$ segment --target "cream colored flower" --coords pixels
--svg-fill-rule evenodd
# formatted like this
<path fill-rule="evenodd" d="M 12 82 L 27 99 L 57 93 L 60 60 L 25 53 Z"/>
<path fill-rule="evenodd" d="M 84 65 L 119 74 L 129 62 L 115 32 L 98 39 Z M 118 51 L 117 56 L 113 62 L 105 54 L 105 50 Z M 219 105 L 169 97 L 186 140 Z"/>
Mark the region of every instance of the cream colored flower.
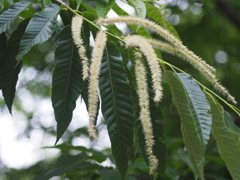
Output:
<path fill-rule="evenodd" d="M 181 49 L 175 48 L 171 46 L 171 45 L 164 42 L 159 41 L 151 39 L 147 39 L 147 40 L 153 47 L 161 50 L 170 54 L 175 55 L 187 61 L 194 67 L 203 75 L 207 78 L 209 82 L 213 85 L 215 89 L 225 96 L 227 97 L 227 99 L 235 104 L 237 103 L 234 97 L 230 95 L 230 94 L 227 89 L 220 84 L 217 79 L 215 75 L 211 72 L 208 64 L 200 58 L 196 59 L 196 57 L 194 57 L 193 53 L 187 53 Z"/>
<path fill-rule="evenodd" d="M 83 76 L 83 80 L 84 80 L 89 77 L 88 76 L 89 72 L 88 59 L 86 55 L 86 50 L 83 44 L 83 40 L 81 38 L 81 30 L 83 22 L 83 20 L 82 16 L 78 15 L 72 18 L 72 25 L 71 27 L 72 31 L 72 35 L 74 42 L 78 49 L 78 53 L 82 60 L 83 72 L 82 71 Z"/>
<path fill-rule="evenodd" d="M 146 146 L 146 152 L 148 156 L 149 163 L 150 169 L 150 174 L 154 174 L 158 166 L 158 160 L 154 154 L 153 153 L 153 149 L 154 141 L 152 125 L 150 116 L 149 103 L 148 87 L 147 82 L 146 71 L 144 66 L 141 62 L 141 53 L 137 52 L 135 54 L 136 59 L 135 64 L 135 72 L 137 84 L 137 93 L 139 98 L 140 114 L 140 120 L 142 125 Z"/>
<path fill-rule="evenodd" d="M 89 86 L 88 92 L 89 94 L 88 104 L 89 122 L 89 126 L 88 131 L 90 136 L 96 141 L 97 139 L 97 135 L 96 131 L 95 126 L 96 115 L 98 110 L 97 106 L 98 100 L 98 94 L 97 92 L 99 84 L 99 77 L 100 71 L 104 48 L 106 44 L 107 37 L 105 32 L 103 31 L 101 31 L 97 33 L 97 34 L 95 42 L 95 45 L 92 52 L 92 57 L 90 69 Z"/>
<path fill-rule="evenodd" d="M 133 36 L 129 36 L 125 37 L 126 47 L 139 47 L 145 56 L 147 60 L 149 67 L 150 67 L 153 87 L 155 94 L 154 100 L 155 102 L 159 102 L 161 100 L 162 96 L 162 89 L 161 82 L 162 74 L 160 66 L 159 61 L 155 52 L 150 43 L 144 38 L 140 36 L 136 35 L 131 35 Z"/>

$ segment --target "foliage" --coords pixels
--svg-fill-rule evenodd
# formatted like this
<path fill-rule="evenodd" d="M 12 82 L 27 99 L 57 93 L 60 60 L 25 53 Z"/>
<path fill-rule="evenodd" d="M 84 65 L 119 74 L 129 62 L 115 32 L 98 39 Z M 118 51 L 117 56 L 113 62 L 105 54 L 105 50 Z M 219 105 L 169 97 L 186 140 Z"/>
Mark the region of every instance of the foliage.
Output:
<path fill-rule="evenodd" d="M 118 1 L 112 0 L 93 1 L 83 0 L 70 0 L 66 3 L 59 0 L 52 2 L 45 0 L 40 3 L 36 1 L 24 0 L 15 2 L 5 1 L 1 4 L 0 25 L 0 87 L 6 104 L 11 114 L 19 72 L 24 64 L 29 66 L 28 57 L 35 53 L 34 48 L 38 45 L 48 42 L 52 42 L 55 53 L 55 66 L 52 77 L 52 89 L 51 98 L 57 124 L 57 134 L 56 144 L 66 131 L 67 132 L 78 97 L 81 96 L 84 101 L 91 116 L 96 118 L 90 120 L 94 127 L 90 126 L 88 132 L 93 135 L 99 109 L 100 109 L 106 124 L 111 143 L 111 152 L 108 148 L 101 152 L 96 150 L 83 147 L 63 144 L 44 148 L 56 148 L 61 150 L 62 154 L 49 169 L 30 176 L 36 180 L 49 179 L 54 176 L 63 176 L 69 179 L 125 179 L 129 180 L 138 179 L 176 179 L 192 178 L 199 179 L 218 179 L 217 174 L 206 169 L 213 163 L 219 164 L 219 169 L 224 168 L 225 164 L 231 176 L 235 180 L 240 178 L 238 170 L 240 166 L 240 147 L 239 140 L 240 130 L 232 122 L 231 117 L 225 109 L 240 115 L 240 110 L 225 100 L 191 76 L 194 72 L 186 73 L 181 62 L 174 63 L 169 59 L 167 53 L 187 61 L 203 74 L 212 85 L 229 100 L 234 103 L 234 99 L 216 78 L 212 67 L 208 65 L 184 46 L 176 30 L 166 19 L 165 9 L 153 1 L 129 0 L 121 2 L 133 7 L 137 18 L 126 17 L 130 14 L 119 6 Z M 96 78 L 84 79 L 81 72 L 85 72 L 86 63 L 83 58 L 89 59 L 90 69 L 90 77 L 97 68 L 92 63 L 98 59 L 101 63 L 99 74 L 95 74 Z M 173 139 L 168 131 L 179 131 L 178 126 L 171 126 L 178 123 L 172 121 L 174 116 L 168 111 L 169 103 L 174 104 L 173 111 L 180 116 L 182 139 L 178 133 Z M 96 42 L 99 31 L 107 34 L 107 41 L 103 52 L 97 52 L 102 42 Z M 106 17 L 110 10 L 115 11 L 121 18 L 111 20 Z M 127 24 L 126 32 L 116 26 L 115 22 L 123 22 Z M 83 24 L 72 23 L 72 19 L 75 15 L 83 19 Z M 115 164 L 117 169 L 100 164 L 107 160 L 111 160 L 111 164 Z M 90 44 L 91 33 L 95 40 L 97 45 Z M 210 149 L 216 147 L 217 142 L 218 152 Z M 223 177 L 227 179 L 229 176 L 227 172 Z M 128 32 L 136 36 L 127 36 Z M 132 40 L 137 37 L 139 42 Z M 211 132 L 215 140 L 211 139 Z M 163 86 L 163 98 L 159 101 L 162 95 Z M 199 78 L 207 84 L 206 80 Z M 223 102 L 222 106 L 218 101 Z M 163 72 L 161 78 L 161 68 Z"/>

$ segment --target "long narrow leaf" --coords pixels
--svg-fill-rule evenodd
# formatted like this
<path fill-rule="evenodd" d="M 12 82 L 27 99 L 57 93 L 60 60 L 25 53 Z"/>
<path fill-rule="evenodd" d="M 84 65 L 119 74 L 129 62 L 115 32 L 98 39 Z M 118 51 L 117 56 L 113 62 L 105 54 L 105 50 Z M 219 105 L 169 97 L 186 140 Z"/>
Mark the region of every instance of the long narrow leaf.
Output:
<path fill-rule="evenodd" d="M 72 119 L 72 113 L 76 105 L 76 101 L 80 94 L 83 84 L 81 73 L 82 69 L 80 59 L 76 48 L 73 42 L 71 34 L 71 29 L 68 25 L 59 35 L 58 40 L 58 44 L 56 52 L 56 60 L 57 60 L 53 75 L 52 90 L 52 103 L 54 110 L 57 123 L 57 138 L 56 143 L 61 137 L 67 128 L 70 123 Z"/>
<path fill-rule="evenodd" d="M 8 42 L 8 44 L 4 52 L 4 55 L 2 61 L 0 62 L 1 74 L 2 86 L 2 90 L 5 102 L 6 103 L 10 113 L 11 113 L 11 109 L 13 101 L 15 94 L 15 87 L 18 79 L 18 75 L 20 71 L 22 64 L 23 63 L 19 63 L 17 67 L 15 67 L 17 62 L 15 56 L 17 55 L 21 38 L 24 33 L 29 21 L 30 20 L 24 20 L 19 26 L 12 34 Z"/>
<path fill-rule="evenodd" d="M 59 7 L 55 4 L 51 4 L 46 8 L 43 10 L 45 11 L 37 12 L 33 18 L 29 23 L 25 32 L 25 33 L 22 38 L 21 43 L 17 57 L 16 57 L 18 61 L 20 61 L 26 53 L 30 51 L 30 50 L 34 45 L 42 43 L 48 40 L 52 35 L 54 31 L 57 16 L 59 11 Z"/>
<path fill-rule="evenodd" d="M 25 0 L 18 2 L 14 4 L 6 11 L 4 13 L 0 15 L 0 34 L 11 28 L 11 27 L 15 22 L 15 21 L 20 13 L 22 11 L 28 7 L 33 1 L 31 0 Z"/>
<path fill-rule="evenodd" d="M 239 171 L 240 167 L 240 144 L 239 140 L 240 138 L 239 134 L 231 130 L 226 126 L 225 121 L 229 121 L 224 119 L 229 117 L 223 115 L 224 114 L 223 107 L 214 99 L 209 96 L 207 96 L 208 101 L 211 107 L 212 123 L 212 133 L 214 138 L 217 142 L 218 150 L 220 155 L 223 159 L 224 160 L 229 171 L 233 179 L 234 180 L 238 180 L 240 179 L 240 175 Z"/>
<path fill-rule="evenodd" d="M 193 114 L 187 92 L 184 87 L 182 83 L 175 73 L 166 70 L 165 75 L 168 81 L 172 94 L 174 103 L 178 110 L 181 120 L 181 128 L 184 142 L 186 146 L 190 160 L 193 165 L 195 172 L 199 177 L 202 180 L 204 180 L 203 168 L 204 164 L 204 152 L 202 142 L 199 136 L 195 122 L 193 115 Z"/>
<path fill-rule="evenodd" d="M 100 91 L 102 103 L 102 112 L 108 128 L 108 131 L 112 146 L 112 150 L 116 163 L 118 169 L 123 179 L 125 177 L 128 165 L 127 149 L 132 146 L 133 142 L 133 125 L 134 117 L 133 113 L 134 111 L 131 98 L 130 97 L 130 89 L 128 85 L 128 81 L 125 73 L 123 69 L 122 60 L 121 54 L 113 42 L 107 44 L 106 49 L 104 53 L 103 61 L 101 69 L 100 82 Z"/>
<path fill-rule="evenodd" d="M 193 80 L 191 76 L 181 73 L 177 73 L 178 77 L 179 77 L 188 93 L 189 101 L 191 101 L 192 106 L 191 110 L 193 113 L 194 118 L 197 126 L 197 130 L 199 131 L 198 135 L 200 135 L 200 139 L 202 140 L 202 144 L 204 145 L 204 149 L 206 149 L 207 144 L 210 137 L 211 126 L 212 122 L 211 121 L 211 117 L 208 113 L 210 109 L 210 105 L 209 105 L 205 95 L 202 91 L 198 84 Z"/>

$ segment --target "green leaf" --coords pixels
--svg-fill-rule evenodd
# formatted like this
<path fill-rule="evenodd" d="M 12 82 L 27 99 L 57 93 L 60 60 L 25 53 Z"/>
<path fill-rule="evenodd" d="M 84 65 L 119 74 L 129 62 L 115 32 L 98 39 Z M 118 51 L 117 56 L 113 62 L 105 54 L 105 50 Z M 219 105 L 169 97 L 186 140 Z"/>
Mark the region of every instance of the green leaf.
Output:
<path fill-rule="evenodd" d="M 200 138 L 204 147 L 202 148 L 206 149 L 206 147 L 210 138 L 211 124 L 212 124 L 211 120 L 211 116 L 208 113 L 210 109 L 210 105 L 209 105 L 205 95 L 202 91 L 198 84 L 195 82 L 191 76 L 181 73 L 179 73 L 177 74 L 184 86 L 187 91 L 188 96 L 192 106 L 191 109 L 195 122 L 198 132 L 199 130 L 198 135 L 200 135 Z"/>
<path fill-rule="evenodd" d="M 59 157 L 55 165 L 51 168 L 50 168 L 45 172 L 39 176 L 35 178 L 34 179 L 34 180 L 38 180 L 49 179 L 52 177 L 61 175 L 67 172 L 77 169 L 80 171 L 86 169 L 94 167 L 95 168 L 99 167 L 98 165 L 94 165 L 88 162 L 81 162 L 87 157 L 86 153 L 82 153 L 76 155 L 64 154 Z"/>
<path fill-rule="evenodd" d="M 43 8 L 44 8 L 51 4 L 51 0 L 41 0 L 42 9 Z"/>
<path fill-rule="evenodd" d="M 166 29 L 170 31 L 173 35 L 179 39 L 180 39 L 180 38 L 177 32 L 174 28 L 168 21 L 165 16 L 162 15 L 160 9 L 148 3 L 146 3 L 147 13 L 147 17 L 151 18 L 154 21 Z"/>
<path fill-rule="evenodd" d="M 121 8 L 119 7 L 117 3 L 115 3 L 112 7 L 113 10 L 119 15 L 125 16 L 129 16 L 129 14 Z"/>
<path fill-rule="evenodd" d="M 48 147 L 43 147 L 46 148 L 55 148 L 63 150 L 68 150 L 66 151 L 74 150 L 81 151 L 86 153 L 90 153 L 92 154 L 90 158 L 95 160 L 99 162 L 100 163 L 106 160 L 106 156 L 100 151 L 95 150 L 90 148 L 87 148 L 83 146 L 72 146 L 65 144 L 61 144 L 59 145 Z"/>
<path fill-rule="evenodd" d="M 56 20 L 59 10 L 59 6 L 58 6 L 54 4 L 50 4 L 47 8 L 44 9 L 44 11 L 38 12 L 35 15 L 31 20 L 28 25 L 24 35 L 23 35 L 20 46 L 18 55 L 16 57 L 18 61 L 20 61 L 26 53 L 30 51 L 30 50 L 34 45 L 42 43 L 48 40 L 52 35 L 54 31 Z"/>
<path fill-rule="evenodd" d="M 240 140 L 239 142 L 240 137 L 239 134 L 234 132 L 226 126 L 225 122 L 230 120 L 227 119 L 229 116 L 224 115 L 224 111 L 222 106 L 213 98 L 207 95 L 207 99 L 211 107 L 212 123 L 212 133 L 214 138 L 217 142 L 217 145 L 220 156 L 222 157 L 225 162 L 228 169 L 233 179 L 233 180 L 237 180 L 240 179 L 240 175 L 239 171 L 240 167 Z"/>
<path fill-rule="evenodd" d="M 9 111 L 11 114 L 11 109 L 16 89 L 15 89 L 18 78 L 18 75 L 20 71 L 22 64 L 23 63 L 19 63 L 17 67 L 16 64 L 17 62 L 15 56 L 17 55 L 21 38 L 24 33 L 29 21 L 30 20 L 24 20 L 19 26 L 12 34 L 8 42 L 6 49 L 5 49 L 3 58 L 1 62 L 0 63 L 1 72 L 2 90 L 5 102 L 7 105 Z"/>
<path fill-rule="evenodd" d="M 57 138 L 56 143 L 61 137 L 67 128 L 70 123 L 72 119 L 72 113 L 76 105 L 76 101 L 80 94 L 83 84 L 81 73 L 82 70 L 77 48 L 74 45 L 71 33 L 71 27 L 67 25 L 59 35 L 58 41 L 58 45 L 56 50 L 56 54 L 55 54 L 57 62 L 56 61 L 56 66 L 53 73 L 52 92 L 52 103 L 54 110 L 57 123 Z"/>
<path fill-rule="evenodd" d="M 100 90 L 102 105 L 102 113 L 107 125 L 112 147 L 112 152 L 114 156 L 116 163 L 118 169 L 123 179 L 125 178 L 126 172 L 128 168 L 128 164 L 127 149 L 132 146 L 133 142 L 133 131 L 134 111 L 131 98 L 130 97 L 130 90 L 126 76 L 126 75 L 123 69 L 122 58 L 121 54 L 113 42 L 108 43 L 104 52 L 103 60 L 101 69 L 100 82 Z"/>
<path fill-rule="evenodd" d="M 78 9 L 79 8 L 82 1 L 83 0 L 69 0 L 70 7 L 73 9 Z"/>
<path fill-rule="evenodd" d="M 149 88 L 150 106 L 150 113 L 153 130 L 154 141 L 155 143 L 153 147 L 153 153 L 157 158 L 159 161 L 158 167 L 157 170 L 158 173 L 164 173 L 166 168 L 166 144 L 164 134 L 164 121 L 162 115 L 161 109 L 155 104 L 153 99 L 154 95 L 154 94 L 153 90 Z M 142 125 L 139 119 L 136 122 L 138 134 L 138 137 L 139 145 L 145 161 L 148 165 L 149 164 L 148 160 L 148 156 L 145 151 L 146 146 L 144 134 L 142 130 Z M 151 87 L 151 85 L 148 86 Z"/>
<path fill-rule="evenodd" d="M 4 55 L 4 53 L 6 46 L 7 39 L 5 33 L 1 33 L 3 34 L 0 34 L 0 43 L 1 41 L 0 46 L 0 65 L 2 60 L 2 59 Z M 0 76 L 0 89 L 2 89 L 2 76 Z M 0 67 L 0 75 L 1 73 L 1 65 Z"/>
<path fill-rule="evenodd" d="M 130 0 L 129 2 L 132 7 L 133 5 L 134 10 L 135 8 L 135 12 L 137 16 L 137 17 L 144 18 L 146 17 L 146 8 L 145 3 L 141 0 Z"/>
<path fill-rule="evenodd" d="M 233 120 L 230 114 L 226 111 L 224 111 L 224 117 L 226 118 L 224 118 L 227 128 L 234 133 L 240 135 L 240 128 L 234 124 Z"/>
<path fill-rule="evenodd" d="M 192 110 L 192 106 L 190 101 L 189 100 L 187 92 L 182 83 L 175 73 L 174 73 L 170 71 L 166 71 L 165 74 L 169 84 L 173 98 L 174 103 L 177 109 L 181 119 L 181 128 L 184 142 L 186 146 L 189 157 L 193 166 L 195 170 L 195 172 L 199 177 L 202 180 L 204 180 L 203 168 L 204 164 L 204 152 L 202 143 L 198 133 Z"/>
<path fill-rule="evenodd" d="M 15 22 L 18 17 L 19 13 L 28 7 L 33 1 L 29 0 L 24 0 L 19 2 L 18 2 L 14 4 L 6 11 L 4 13 L 0 15 L 0 34 L 11 28 L 11 27 Z"/>
<path fill-rule="evenodd" d="M 98 17 L 102 17 L 105 18 L 107 14 L 112 7 L 115 3 L 115 0 L 99 0 L 97 1 L 96 2 L 96 9 L 98 16 Z"/>
<path fill-rule="evenodd" d="M 96 10 L 92 8 L 92 7 L 87 4 L 83 2 L 82 1 L 81 6 L 85 7 L 83 8 L 87 10 L 82 13 L 92 13 L 95 17 L 96 19 L 98 16 Z"/>
<path fill-rule="evenodd" d="M 78 9 L 79 8 L 82 1 L 83 0 L 69 0 L 70 7 L 73 9 Z"/>

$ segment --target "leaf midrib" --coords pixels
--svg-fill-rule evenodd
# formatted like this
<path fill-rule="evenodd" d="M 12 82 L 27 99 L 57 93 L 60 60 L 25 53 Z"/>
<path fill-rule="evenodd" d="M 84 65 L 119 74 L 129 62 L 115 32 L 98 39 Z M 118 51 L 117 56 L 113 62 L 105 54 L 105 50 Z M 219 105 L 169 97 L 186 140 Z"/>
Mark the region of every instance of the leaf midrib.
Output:
<path fill-rule="evenodd" d="M 188 143 L 190 144 L 191 151 L 194 155 L 194 157 L 193 157 L 195 160 L 195 162 L 198 162 L 198 160 L 196 160 L 196 156 L 193 150 L 192 144 L 190 143 L 190 139 L 188 133 L 184 133 L 187 134 Z M 177 109 L 179 110 L 179 106 L 178 103 L 179 104 L 175 99 L 175 104 L 177 104 Z M 180 118 L 183 119 L 181 113 L 179 113 Z M 199 173 L 197 174 L 201 175 L 201 173 L 199 171 L 198 167 L 197 169 L 197 170 Z M 173 89 L 172 83 L 170 83 L 170 85 L 172 88 Z M 192 113 L 193 112 L 189 111 L 191 114 L 192 116 Z M 179 78 L 177 77 L 173 75 L 175 78 Z M 184 125 L 184 129 L 186 129 L 186 128 Z M 180 80 L 179 83 L 181 83 Z M 187 132 L 186 130 L 184 131 Z M 168 73 L 167 71 L 166 73 Z M 169 79 L 168 77 L 167 79 Z M 174 92 L 173 94 L 175 94 Z M 196 165 L 198 166 L 198 164 Z M 185 103 L 184 104 L 185 106 Z M 183 122 L 182 123 L 183 125 Z"/>
<path fill-rule="evenodd" d="M 118 127 L 118 122 L 119 120 L 118 119 L 116 107 L 115 95 L 113 89 L 114 85 L 113 87 L 112 79 L 112 75 L 110 69 L 111 71 L 110 65 L 110 61 L 109 54 L 107 49 L 107 45 L 105 48 L 106 48 L 106 53 L 108 66 L 108 70 L 110 75 L 110 83 L 112 88 L 111 89 L 112 93 L 114 98 L 113 97 L 114 105 L 114 110 L 116 115 L 116 119 L 118 132 L 118 137 L 120 144 L 120 149 L 122 150 L 122 145 L 121 140 L 119 135 L 120 129 L 119 125 Z M 122 154 L 122 152 L 120 153 L 121 155 L 121 159 L 123 159 Z"/>

